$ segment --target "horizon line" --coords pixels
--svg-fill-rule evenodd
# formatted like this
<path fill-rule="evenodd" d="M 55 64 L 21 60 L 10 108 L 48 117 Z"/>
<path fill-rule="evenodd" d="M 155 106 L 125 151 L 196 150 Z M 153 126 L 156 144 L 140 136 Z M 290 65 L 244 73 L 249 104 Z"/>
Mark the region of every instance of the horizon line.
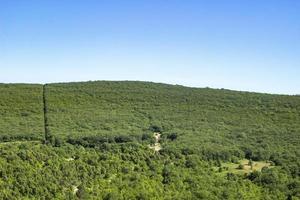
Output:
<path fill-rule="evenodd" d="M 219 87 L 203 86 L 196 86 L 188 85 L 177 83 L 164 82 L 145 80 L 124 80 L 126 79 L 120 80 L 112 80 L 105 79 L 101 80 L 83 80 L 67 81 L 63 81 L 43 82 L 0 82 L 0 84 L 19 84 L 38 85 L 57 84 L 79 83 L 96 82 L 140 82 L 149 83 L 162 84 L 176 86 L 180 86 L 188 88 L 201 89 L 205 89 L 224 90 L 236 92 L 252 93 L 261 94 L 275 95 L 290 96 L 300 96 L 300 94 L 279 93 L 275 93 L 258 91 L 244 90 L 240 90 L 236 89 Z"/>

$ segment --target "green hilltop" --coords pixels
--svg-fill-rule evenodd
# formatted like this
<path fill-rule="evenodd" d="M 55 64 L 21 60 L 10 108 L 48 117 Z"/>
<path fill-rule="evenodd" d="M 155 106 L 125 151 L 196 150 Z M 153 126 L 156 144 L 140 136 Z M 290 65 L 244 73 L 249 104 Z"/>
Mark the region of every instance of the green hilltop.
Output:
<path fill-rule="evenodd" d="M 95 82 L 61 83 L 41 85 L 15 84 L 0 84 L 0 138 L 2 142 L 0 148 L 0 199 L 20 198 L 38 199 L 42 196 L 46 199 L 295 199 L 300 198 L 300 96 L 276 95 L 204 88 L 192 88 L 176 85 L 130 81 L 93 81 Z M 4 182 L 9 182 L 13 187 L 9 186 Z"/>

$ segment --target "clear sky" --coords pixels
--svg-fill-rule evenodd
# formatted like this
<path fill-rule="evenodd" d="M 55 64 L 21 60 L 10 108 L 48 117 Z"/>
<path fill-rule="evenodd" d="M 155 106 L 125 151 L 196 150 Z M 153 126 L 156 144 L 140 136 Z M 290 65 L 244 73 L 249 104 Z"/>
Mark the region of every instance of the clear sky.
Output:
<path fill-rule="evenodd" d="M 25 0 L 0 0 L 0 82 L 28 82 L 32 83 L 59 82 L 94 80 L 139 80 L 160 82 L 198 87 L 226 88 L 231 89 L 273 93 L 294 94 L 300 94 L 300 1 L 296 0 L 130 0 Z"/>

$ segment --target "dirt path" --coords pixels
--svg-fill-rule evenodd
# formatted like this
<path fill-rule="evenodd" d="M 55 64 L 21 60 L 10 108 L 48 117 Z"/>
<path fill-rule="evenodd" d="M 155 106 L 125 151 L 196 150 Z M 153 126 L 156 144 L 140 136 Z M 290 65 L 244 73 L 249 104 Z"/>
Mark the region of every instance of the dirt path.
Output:
<path fill-rule="evenodd" d="M 73 185 L 73 187 L 72 185 L 73 195 L 76 195 L 79 190 L 77 186 Z"/>
<path fill-rule="evenodd" d="M 157 152 L 161 150 L 162 148 L 160 143 L 159 143 L 161 136 L 162 135 L 158 132 L 154 133 L 153 135 L 155 139 L 155 141 L 154 145 L 149 145 L 149 149 L 150 148 Z"/>

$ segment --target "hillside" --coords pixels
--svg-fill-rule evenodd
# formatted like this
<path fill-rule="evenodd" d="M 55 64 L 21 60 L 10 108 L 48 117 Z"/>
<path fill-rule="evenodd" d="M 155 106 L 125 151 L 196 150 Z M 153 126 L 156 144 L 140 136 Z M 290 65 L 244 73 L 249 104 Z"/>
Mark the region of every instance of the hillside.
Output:
<path fill-rule="evenodd" d="M 0 84 L 0 140 L 3 141 L 20 140 L 24 139 L 35 140 L 42 140 L 44 137 L 44 127 L 43 110 L 42 89 L 42 85 L 18 84 Z"/>
<path fill-rule="evenodd" d="M 285 96 L 239 92 L 225 90 L 201 89 L 152 83 L 134 82 L 87 82 L 87 83 L 53 84 L 47 85 L 46 89 L 48 109 L 49 129 L 53 137 L 64 138 L 81 138 L 113 136 L 142 136 L 142 134 L 151 132 L 151 127 L 158 127 L 163 132 L 164 146 L 166 150 L 177 146 L 207 153 L 214 158 L 218 157 L 223 160 L 230 160 L 230 157 L 247 157 L 253 159 L 268 159 L 272 153 L 282 153 L 288 150 L 292 152 L 297 150 L 300 139 L 299 135 L 300 129 L 300 97 L 294 96 Z M 171 134 L 176 134 L 177 138 L 172 142 L 166 139 Z"/>
<path fill-rule="evenodd" d="M 125 81 L 121 82 L 97 81 L 78 83 L 62 83 L 42 85 L 0 85 L 1 135 L 3 141 L 19 141 L 25 139 L 29 142 L 1 143 L 0 162 L 0 198 L 10 200 L 12 196 L 34 198 L 45 194 L 45 199 L 165 199 L 300 199 L 300 96 L 275 95 L 203 88 L 196 88 L 154 83 Z M 154 144 L 160 147 L 157 151 L 151 148 Z M 154 138 L 154 133 L 160 133 L 160 138 Z M 11 183 L 14 187 L 9 187 L 5 182 Z"/>

